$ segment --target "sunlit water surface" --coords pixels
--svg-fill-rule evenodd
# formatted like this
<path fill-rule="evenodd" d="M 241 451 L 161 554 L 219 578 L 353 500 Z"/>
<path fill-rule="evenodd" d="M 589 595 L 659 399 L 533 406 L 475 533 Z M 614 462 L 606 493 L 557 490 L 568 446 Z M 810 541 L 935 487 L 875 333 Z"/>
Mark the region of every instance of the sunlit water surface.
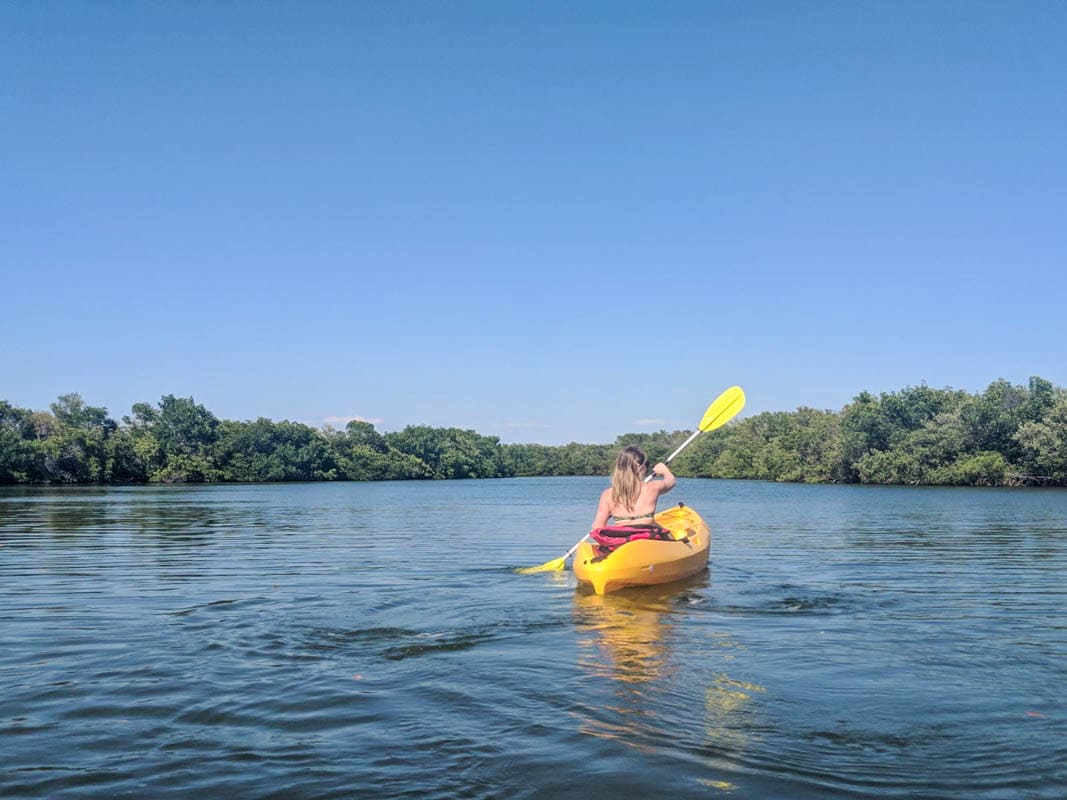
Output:
<path fill-rule="evenodd" d="M 519 576 L 511 569 L 561 556 L 588 526 L 603 479 L 568 478 L 488 481 L 0 491 L 0 798 L 117 797 L 144 798 L 606 797 L 749 798 L 1067 798 L 1067 492 L 824 487 L 684 480 L 669 497 L 699 509 L 714 530 L 710 572 L 686 584 L 598 597 L 577 592 L 571 572 Z"/>

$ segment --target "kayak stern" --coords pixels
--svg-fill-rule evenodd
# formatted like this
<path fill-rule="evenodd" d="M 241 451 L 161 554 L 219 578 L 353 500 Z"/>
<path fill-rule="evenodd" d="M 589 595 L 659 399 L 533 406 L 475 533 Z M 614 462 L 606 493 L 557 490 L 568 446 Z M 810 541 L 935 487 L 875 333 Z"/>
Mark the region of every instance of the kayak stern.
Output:
<path fill-rule="evenodd" d="M 680 580 L 705 570 L 709 559 L 711 534 L 708 526 L 694 510 L 680 504 L 656 515 L 655 521 L 674 535 L 673 541 L 643 539 L 627 542 L 603 559 L 596 560 L 597 554 L 594 545 L 584 541 L 575 553 L 573 564 L 574 572 L 579 581 L 591 585 L 597 594 L 606 594 L 630 586 L 656 585 Z"/>

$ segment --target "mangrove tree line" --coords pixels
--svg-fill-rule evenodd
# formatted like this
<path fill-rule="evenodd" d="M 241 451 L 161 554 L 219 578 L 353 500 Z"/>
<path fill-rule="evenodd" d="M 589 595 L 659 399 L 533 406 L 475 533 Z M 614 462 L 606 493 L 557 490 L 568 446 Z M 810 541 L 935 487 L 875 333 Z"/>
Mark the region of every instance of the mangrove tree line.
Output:
<path fill-rule="evenodd" d="M 87 405 L 77 393 L 60 396 L 48 411 L 31 411 L 0 400 L 0 484 L 97 484 L 431 479 L 608 474 L 617 448 L 632 443 L 644 447 L 654 461 L 663 459 L 688 435 L 688 431 L 622 435 L 613 444 L 502 444 L 498 438 L 463 429 L 414 426 L 383 434 L 367 422 L 351 421 L 344 430 L 262 418 L 252 421 L 221 420 L 193 399 L 166 395 L 157 404 L 139 403 L 118 422 L 104 408 Z M 1035 376 L 1025 387 L 998 379 L 981 393 L 916 386 L 876 396 L 864 391 L 840 411 L 801 408 L 792 412 L 766 412 L 746 418 L 701 437 L 674 462 L 678 475 L 802 482 L 1067 486 L 1067 391 Z"/>

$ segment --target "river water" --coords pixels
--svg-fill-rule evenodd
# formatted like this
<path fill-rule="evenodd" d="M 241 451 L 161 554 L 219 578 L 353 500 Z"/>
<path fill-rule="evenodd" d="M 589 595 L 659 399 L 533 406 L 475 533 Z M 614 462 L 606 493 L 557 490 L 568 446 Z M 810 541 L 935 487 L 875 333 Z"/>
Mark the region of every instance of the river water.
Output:
<path fill-rule="evenodd" d="M 714 532 L 710 571 L 681 585 L 596 597 L 577 591 L 571 572 L 518 575 L 512 569 L 561 556 L 588 526 L 603 479 L 562 479 L 0 491 L 0 798 L 559 798 L 667 796 L 677 798 L 1067 798 L 1067 492 L 787 485 L 682 479 L 668 498 L 701 511 Z"/>

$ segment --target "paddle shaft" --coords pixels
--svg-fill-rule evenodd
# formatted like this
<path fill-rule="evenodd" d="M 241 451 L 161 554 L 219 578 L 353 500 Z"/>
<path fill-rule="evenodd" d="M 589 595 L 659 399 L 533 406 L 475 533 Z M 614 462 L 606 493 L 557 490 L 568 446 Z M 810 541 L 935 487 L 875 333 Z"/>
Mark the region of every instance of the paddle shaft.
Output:
<path fill-rule="evenodd" d="M 573 555 L 583 542 L 585 542 L 588 535 L 582 537 L 562 558 L 564 562 Z"/>

